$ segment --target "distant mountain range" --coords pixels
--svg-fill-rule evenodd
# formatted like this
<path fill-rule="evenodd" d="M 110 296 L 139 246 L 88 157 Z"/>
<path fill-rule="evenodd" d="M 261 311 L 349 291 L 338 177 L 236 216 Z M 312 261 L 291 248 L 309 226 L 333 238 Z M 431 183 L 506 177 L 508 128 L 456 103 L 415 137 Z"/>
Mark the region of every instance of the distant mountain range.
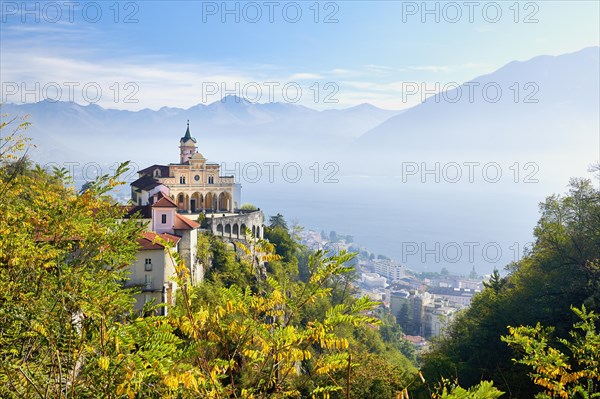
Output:
<path fill-rule="evenodd" d="M 576 152 L 581 151 L 580 155 L 598 159 L 600 94 L 599 80 L 600 76 L 599 47 L 590 47 L 574 53 L 557 56 L 539 56 L 524 62 L 512 62 L 491 74 L 478 77 L 458 87 L 430 98 L 400 115 L 394 116 L 361 136 L 354 144 L 355 148 L 367 153 L 389 151 L 399 154 L 430 153 L 440 154 L 501 155 L 509 153 L 539 153 Z"/>
<path fill-rule="evenodd" d="M 163 107 L 157 111 L 146 109 L 135 112 L 102 108 L 96 105 L 83 106 L 73 103 L 45 101 L 24 105 L 2 104 L 2 113 L 17 115 L 29 114 L 32 125 L 28 133 L 38 146 L 35 157 L 44 160 L 90 160 L 109 161 L 131 159 L 141 162 L 169 162 L 177 159 L 177 143 L 189 118 L 192 134 L 198 139 L 199 149 L 210 160 L 265 160 L 318 157 L 338 160 L 346 165 L 346 170 L 355 173 L 377 164 L 374 169 L 395 174 L 394 166 L 398 160 L 423 157 L 442 158 L 504 157 L 515 154 L 577 154 L 591 162 L 599 158 L 599 46 L 560 56 L 540 56 L 524 62 L 512 62 L 494 72 L 432 97 L 405 112 L 385 110 L 366 104 L 344 109 L 318 111 L 299 105 L 283 103 L 251 103 L 238 97 L 230 96 L 208 105 L 199 104 L 188 109 Z"/>
<path fill-rule="evenodd" d="M 156 111 L 148 109 L 133 111 L 106 109 L 93 104 L 84 106 L 75 103 L 42 101 L 37 103 L 19 105 L 9 104 L 2 105 L 2 113 L 13 115 L 30 115 L 31 126 L 27 132 L 38 146 L 38 156 L 49 159 L 64 158 L 89 159 L 108 154 L 113 158 L 124 159 L 128 157 L 160 157 L 159 150 L 170 149 L 176 154 L 178 141 L 185 131 L 186 121 L 190 120 L 191 132 L 198 140 L 200 148 L 211 160 L 223 155 L 232 160 L 231 151 L 242 155 L 250 149 L 309 149 L 351 142 L 365 132 L 400 112 L 381 109 L 369 104 L 364 104 L 344 109 L 319 111 L 295 104 L 279 103 L 251 103 L 239 97 L 230 96 L 208 105 L 199 104 L 188 109 L 164 107 Z"/>

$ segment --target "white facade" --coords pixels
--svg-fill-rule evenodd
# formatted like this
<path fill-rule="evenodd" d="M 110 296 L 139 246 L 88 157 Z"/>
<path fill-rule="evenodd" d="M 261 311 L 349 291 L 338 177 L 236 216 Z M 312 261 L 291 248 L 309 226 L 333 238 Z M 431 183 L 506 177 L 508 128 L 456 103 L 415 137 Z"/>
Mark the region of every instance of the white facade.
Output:
<path fill-rule="evenodd" d="M 168 187 L 164 186 L 163 184 L 159 184 L 159 185 L 151 189 L 146 191 L 134 192 L 132 194 L 132 202 L 136 204 L 141 205 L 148 204 L 151 198 L 155 195 L 160 192 L 165 195 L 169 195 L 169 191 Z"/>
<path fill-rule="evenodd" d="M 177 284 L 173 278 L 175 275 L 175 265 L 171 257 L 165 252 L 164 247 L 158 245 L 155 249 L 140 249 L 136 255 L 136 260 L 129 268 L 131 274 L 125 286 L 138 286 L 142 293 L 135 295 L 136 303 L 134 307 L 136 311 L 142 310 L 144 304 L 154 300 L 155 304 L 166 303 L 173 306 L 177 288 Z M 162 309 L 161 314 L 166 314 L 166 308 Z M 177 250 L 176 245 L 173 251 Z"/>
<path fill-rule="evenodd" d="M 378 274 L 387 278 L 392 283 L 401 279 L 405 276 L 404 269 L 401 265 L 388 260 L 378 260 L 373 262 L 374 271 Z"/>
<path fill-rule="evenodd" d="M 362 276 L 362 280 L 365 287 L 370 288 L 385 288 L 386 284 L 386 278 L 379 275 L 380 274 L 374 273 L 363 273 Z"/>
<path fill-rule="evenodd" d="M 444 334 L 448 326 L 456 314 L 457 309 L 452 307 L 440 305 L 437 303 L 425 306 L 424 313 L 424 331 L 426 337 L 438 337 Z"/>

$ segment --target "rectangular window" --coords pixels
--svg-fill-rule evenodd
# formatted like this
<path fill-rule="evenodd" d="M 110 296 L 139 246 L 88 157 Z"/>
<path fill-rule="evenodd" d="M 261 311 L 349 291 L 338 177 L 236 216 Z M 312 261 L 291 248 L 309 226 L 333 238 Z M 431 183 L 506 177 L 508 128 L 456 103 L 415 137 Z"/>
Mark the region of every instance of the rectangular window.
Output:
<path fill-rule="evenodd" d="M 166 214 L 162 214 L 161 217 L 162 224 L 166 224 L 167 222 L 167 216 Z"/>
<path fill-rule="evenodd" d="M 152 271 L 152 263 L 150 258 L 146 258 L 145 261 L 145 271 Z"/>

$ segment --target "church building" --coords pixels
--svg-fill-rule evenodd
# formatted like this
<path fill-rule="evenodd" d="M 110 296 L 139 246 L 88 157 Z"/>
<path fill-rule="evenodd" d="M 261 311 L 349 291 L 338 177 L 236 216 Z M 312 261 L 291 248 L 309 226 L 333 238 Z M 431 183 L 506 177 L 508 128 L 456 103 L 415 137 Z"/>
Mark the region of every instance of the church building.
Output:
<path fill-rule="evenodd" d="M 138 171 L 139 178 L 131 184 L 131 193 L 132 201 L 138 205 L 149 205 L 156 193 L 160 192 L 173 198 L 179 211 L 191 213 L 209 212 L 235 212 L 241 204 L 241 185 L 234 183 L 234 176 L 220 176 L 220 164 L 207 162 L 203 155 L 197 151 L 197 140 L 191 135 L 188 121 L 186 132 L 179 142 L 180 156 L 179 162 L 166 165 L 154 165 Z"/>
<path fill-rule="evenodd" d="M 234 176 L 220 176 L 220 165 L 208 162 L 197 150 L 197 140 L 191 136 L 188 120 L 187 130 L 179 142 L 180 156 L 179 162 L 166 165 L 153 165 L 138 172 L 139 178 L 131 184 L 131 204 L 123 206 L 125 219 L 137 215 L 145 230 L 138 239 L 139 249 L 135 261 L 130 267 L 130 277 L 125 286 L 139 286 L 142 292 L 137 295 L 135 309 L 140 311 L 147 302 L 174 304 L 177 287 L 173 259 L 170 253 L 177 252 L 188 269 L 192 285 L 201 282 L 208 265 L 202 265 L 197 256 L 197 246 L 199 233 L 211 233 L 226 243 L 228 247 L 241 254 L 244 248 L 253 248 L 255 241 L 264 237 L 264 216 L 260 209 L 240 209 L 240 185 L 234 182 Z M 165 242 L 170 244 L 166 253 Z M 167 314 L 164 307 L 161 314 Z M 263 262 L 257 258 L 257 264 Z M 243 247 L 237 245 L 243 243 Z"/>

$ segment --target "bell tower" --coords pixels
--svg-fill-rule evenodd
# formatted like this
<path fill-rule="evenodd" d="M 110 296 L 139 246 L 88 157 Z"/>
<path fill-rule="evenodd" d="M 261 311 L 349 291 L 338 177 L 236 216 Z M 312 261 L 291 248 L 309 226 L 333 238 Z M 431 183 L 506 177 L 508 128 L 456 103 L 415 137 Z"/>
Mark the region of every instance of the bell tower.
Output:
<path fill-rule="evenodd" d="M 187 129 L 184 136 L 180 140 L 180 163 L 182 164 L 188 162 L 191 157 L 197 152 L 196 139 L 191 136 L 189 126 L 189 119 L 187 125 Z"/>

